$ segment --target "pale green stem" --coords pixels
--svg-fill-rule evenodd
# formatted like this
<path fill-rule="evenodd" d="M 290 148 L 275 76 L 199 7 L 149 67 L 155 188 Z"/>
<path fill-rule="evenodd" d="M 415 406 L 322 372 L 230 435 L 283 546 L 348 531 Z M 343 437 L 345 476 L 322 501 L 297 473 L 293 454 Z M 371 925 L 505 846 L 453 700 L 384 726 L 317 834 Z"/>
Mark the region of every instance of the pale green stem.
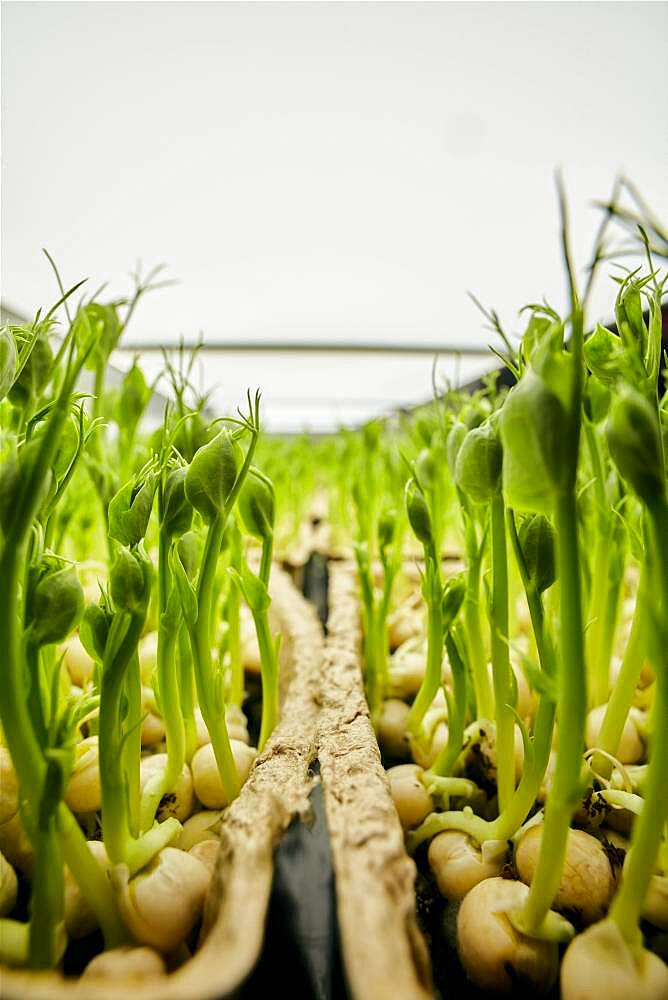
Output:
<path fill-rule="evenodd" d="M 32 969 L 51 969 L 59 960 L 63 943 L 64 891 L 63 866 L 55 819 L 53 814 L 44 825 L 40 821 L 38 829 L 32 885 L 29 945 L 29 964 Z"/>
<path fill-rule="evenodd" d="M 542 841 L 537 866 L 524 909 L 524 921 L 528 931 L 537 931 L 547 916 L 557 891 L 562 874 L 571 819 L 581 797 L 581 772 L 586 703 L 586 671 L 584 653 L 576 504 L 574 493 L 568 492 L 557 497 L 556 510 L 557 546 L 561 602 L 561 640 L 558 676 L 558 699 L 559 741 L 553 785 L 546 806 Z"/>
<path fill-rule="evenodd" d="M 479 596 L 481 559 L 475 529 L 471 519 L 467 516 L 466 525 L 467 573 L 466 582 L 466 592 L 463 611 L 467 637 L 467 643 L 475 697 L 477 717 L 492 720 L 494 716 L 494 696 L 488 672 L 481 626 Z"/>
<path fill-rule="evenodd" d="M 185 747 L 185 760 L 190 762 L 198 746 L 197 727 L 194 712 L 195 694 L 191 649 L 187 629 L 183 621 L 179 627 L 178 640 L 178 664 L 181 711 L 184 725 Z"/>
<path fill-rule="evenodd" d="M 118 630 L 125 628 L 124 637 L 113 660 L 109 663 L 105 663 L 102 676 L 99 721 L 99 760 L 102 800 L 102 826 L 105 846 L 110 860 L 113 864 L 126 864 L 132 875 L 150 861 L 152 857 L 176 837 L 181 828 L 180 822 L 171 818 L 158 825 L 139 838 L 135 838 L 131 831 L 124 759 L 121 746 L 120 723 L 120 706 L 127 666 L 135 653 L 145 618 L 143 614 L 126 615 L 125 627 L 119 619 L 115 619 L 112 630 L 119 620 Z"/>
<path fill-rule="evenodd" d="M 507 806 L 515 788 L 514 715 L 511 706 L 511 686 L 508 638 L 508 575 L 505 524 L 505 509 L 502 495 L 498 493 L 491 502 L 492 590 L 490 611 L 492 668 L 496 715 L 497 785 L 499 807 L 501 811 Z"/>
<path fill-rule="evenodd" d="M 618 677 L 610 695 L 597 743 L 599 748 L 615 757 L 627 717 L 632 704 L 635 691 L 641 674 L 646 648 L 648 585 L 648 570 L 646 560 L 642 567 L 636 602 L 631 629 Z M 595 755 L 593 762 L 593 769 L 604 778 L 609 778 L 612 771 L 612 762 L 602 755 Z"/>
<path fill-rule="evenodd" d="M 228 649 L 230 661 L 230 703 L 242 707 L 244 696 L 244 672 L 241 655 L 240 624 L 240 596 L 238 588 L 232 584 L 229 588 L 226 604 L 226 617 L 228 628 Z M 239 572 L 241 571 L 241 539 L 239 531 L 236 525 L 230 530 L 230 565 Z"/>
<path fill-rule="evenodd" d="M 642 942 L 638 926 L 649 882 L 654 870 L 668 813 L 668 798 L 665 787 L 666 773 L 668 769 L 668 677 L 667 630 L 664 626 L 662 635 L 654 641 L 657 678 L 654 723 L 650 758 L 644 784 L 644 806 L 634 825 L 629 854 L 625 865 L 621 886 L 613 901 L 610 916 L 630 946 L 640 946 Z M 665 627 L 668 612 L 668 561 L 665 557 L 668 547 L 668 505 L 662 497 L 650 510 L 656 546 L 661 615 Z"/>
<path fill-rule="evenodd" d="M 167 762 L 164 770 L 153 776 L 146 784 L 141 795 L 141 828 L 143 832 L 151 826 L 155 818 L 155 814 L 162 797 L 173 790 L 182 772 L 186 756 L 185 728 L 180 706 L 178 670 L 176 659 L 176 643 L 179 624 L 160 627 L 157 654 L 157 668 L 162 712 L 166 738 Z"/>
<path fill-rule="evenodd" d="M 125 680 L 125 692 L 127 703 L 127 713 L 124 725 L 125 738 L 122 751 L 127 785 L 130 830 L 133 837 L 138 837 L 141 831 L 140 808 L 140 798 L 141 721 L 142 717 L 141 698 L 141 676 L 138 655 L 136 649 L 128 665 Z"/>
<path fill-rule="evenodd" d="M 240 787 L 226 723 L 224 706 L 217 690 L 211 657 L 210 630 L 211 614 L 216 567 L 228 513 L 224 512 L 215 517 L 209 525 L 198 582 L 197 594 L 198 602 L 198 615 L 196 623 L 190 630 L 191 647 L 199 702 L 203 717 L 209 733 L 224 790 L 230 801 L 238 795 Z"/>
<path fill-rule="evenodd" d="M 427 613 L 427 663 L 424 677 L 407 719 L 407 730 L 414 738 L 419 738 L 422 722 L 440 687 L 442 675 L 443 641 L 442 588 L 440 572 L 440 565 L 435 553 L 425 550 L 425 571 L 427 575 Z"/>

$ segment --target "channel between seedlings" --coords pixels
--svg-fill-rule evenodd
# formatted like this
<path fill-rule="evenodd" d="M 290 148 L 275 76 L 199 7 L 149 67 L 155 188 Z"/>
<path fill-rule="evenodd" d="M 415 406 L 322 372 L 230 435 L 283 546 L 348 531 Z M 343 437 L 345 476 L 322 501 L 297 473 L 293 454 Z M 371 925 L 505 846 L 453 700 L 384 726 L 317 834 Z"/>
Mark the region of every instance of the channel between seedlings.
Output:
<path fill-rule="evenodd" d="M 193 958 L 175 973 L 147 980 L 78 981 L 64 978 L 55 972 L 40 973 L 0 969 L 1 993 L 8 1000 L 63 1000 L 77 994 L 96 1000 L 115 1000 L 123 990 L 130 990 L 133 1000 L 216 1000 L 237 991 L 258 960 L 263 944 L 265 923 L 273 876 L 273 852 L 293 818 L 306 818 L 309 812 L 309 796 L 313 782 L 309 769 L 315 754 L 316 723 L 319 710 L 318 686 L 323 657 L 322 631 L 311 606 L 298 593 L 285 573 L 274 565 L 271 576 L 272 616 L 283 637 L 281 663 L 281 706 L 279 722 L 238 797 L 225 812 L 222 825 L 219 857 L 207 898 L 200 937 L 200 945 Z"/>
<path fill-rule="evenodd" d="M 344 966 L 350 992 L 354 1000 L 385 1000 L 390 996 L 410 1000 L 424 1000 L 432 996 L 430 964 L 426 945 L 417 924 L 415 908 L 415 864 L 406 854 L 402 829 L 391 798 L 363 688 L 360 664 L 361 632 L 355 573 L 352 564 L 330 563 L 328 635 L 325 646 L 321 713 L 318 725 L 318 752 L 336 881 L 337 908 Z"/>

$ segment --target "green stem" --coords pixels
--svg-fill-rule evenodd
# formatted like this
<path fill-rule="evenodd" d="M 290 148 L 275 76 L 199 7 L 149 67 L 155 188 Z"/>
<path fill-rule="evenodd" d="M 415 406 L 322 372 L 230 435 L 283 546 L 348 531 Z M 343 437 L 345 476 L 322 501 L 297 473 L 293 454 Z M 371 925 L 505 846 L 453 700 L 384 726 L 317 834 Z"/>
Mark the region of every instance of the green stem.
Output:
<path fill-rule="evenodd" d="M 490 825 L 490 839 L 502 840 L 511 838 L 525 821 L 537 797 L 549 759 L 556 707 L 548 697 L 542 696 L 538 704 L 534 729 L 533 750 L 534 754 L 531 766 L 526 766 L 519 784 L 507 806 Z"/>
<path fill-rule="evenodd" d="M 158 538 L 158 570 L 157 574 L 158 592 L 158 603 L 159 623 L 166 610 L 170 589 L 170 582 L 169 554 L 171 542 L 169 536 L 162 526 L 164 515 L 164 502 L 161 488 L 158 494 L 158 515 L 161 526 Z"/>
<path fill-rule="evenodd" d="M 226 617 L 228 628 L 228 635 L 227 639 L 230 662 L 230 703 L 241 707 L 244 699 L 244 673 L 241 654 L 240 619 L 240 596 L 238 588 L 232 584 L 228 590 L 226 605 Z M 235 523 L 230 530 L 230 565 L 241 573 L 241 536 L 238 528 Z"/>
<path fill-rule="evenodd" d="M 647 612 L 649 573 L 646 559 L 642 567 L 631 628 L 618 677 L 610 696 L 597 742 L 599 748 L 615 757 L 625 724 L 642 669 L 646 648 Z M 608 779 L 612 771 L 612 762 L 602 755 L 595 755 L 592 764 L 595 772 Z"/>
<path fill-rule="evenodd" d="M 253 612 L 260 654 L 262 685 L 262 717 L 258 748 L 261 752 L 278 721 L 279 711 L 278 662 L 277 646 L 270 632 L 268 611 L 264 610 L 257 614 Z M 273 553 L 273 535 L 269 534 L 262 539 L 262 551 L 259 578 L 268 590 Z"/>
<path fill-rule="evenodd" d="M 268 589 L 273 555 L 273 535 L 267 535 L 262 539 L 261 560 L 259 571 L 259 577 Z"/>
<path fill-rule="evenodd" d="M 46 722 L 47 716 L 48 692 L 40 662 L 40 646 L 27 634 L 25 645 L 25 657 L 27 669 L 28 685 L 28 707 L 34 731 L 41 746 L 46 748 L 47 738 L 47 726 Z"/>
<path fill-rule="evenodd" d="M 434 552 L 425 549 L 425 564 L 428 613 L 427 626 L 427 661 L 425 673 L 421 686 L 410 710 L 407 721 L 407 730 L 413 737 L 418 738 L 424 716 L 434 700 L 441 684 L 443 648 L 442 589 L 439 563 Z"/>
<path fill-rule="evenodd" d="M 222 512 L 213 519 L 208 528 L 197 588 L 198 616 L 194 625 L 190 630 L 191 645 L 199 703 L 205 723 L 209 732 L 221 779 L 226 795 L 230 801 L 238 795 L 240 786 L 232 752 L 225 717 L 224 704 L 217 689 L 212 664 L 209 629 L 213 597 L 213 588 L 217 563 L 228 512 Z"/>
<path fill-rule="evenodd" d="M 141 676 L 138 655 L 136 649 L 130 659 L 125 676 L 125 693 L 127 704 L 127 712 L 124 724 L 123 762 L 127 783 L 130 828 L 133 838 L 140 834 L 140 802 L 141 798 L 140 787 L 141 731 L 142 712 L 141 703 Z"/>
<path fill-rule="evenodd" d="M 376 646 L 378 659 L 377 666 L 381 705 L 388 689 L 389 677 L 389 641 L 387 627 L 387 620 L 389 613 L 393 588 L 398 570 L 398 564 L 395 556 L 388 558 L 386 552 L 381 552 L 381 560 L 383 567 L 383 590 L 376 618 Z"/>
<path fill-rule="evenodd" d="M 370 717 L 374 726 L 377 725 L 381 707 L 381 698 L 377 657 L 377 637 L 378 631 L 376 620 L 375 608 L 373 603 L 369 608 L 365 608 L 364 621 L 364 659 L 367 700 L 369 708 Z"/>
<path fill-rule="evenodd" d="M 94 384 L 94 395 L 92 407 L 93 420 L 98 419 L 101 415 L 101 405 L 104 389 L 106 360 L 102 358 L 97 364 L 95 369 Z M 102 458 L 99 446 L 99 438 L 96 434 L 94 439 L 98 457 Z"/>
<path fill-rule="evenodd" d="M 435 475 L 430 492 L 431 494 L 431 501 L 430 506 L 432 518 L 432 529 L 434 541 L 434 548 L 440 565 L 442 550 L 442 544 L 444 523 L 443 514 L 443 499 L 439 476 Z"/>
<path fill-rule="evenodd" d="M 586 711 L 586 674 L 583 637 L 576 504 L 574 490 L 557 496 L 556 510 L 557 544 L 561 602 L 561 643 L 558 679 L 558 698 L 559 740 L 556 765 L 552 790 L 546 804 L 544 829 L 537 866 L 524 909 L 524 921 L 529 932 L 539 929 L 551 908 L 562 874 L 571 819 L 581 797 L 581 771 L 583 740 Z"/>
<path fill-rule="evenodd" d="M 587 618 L 589 622 L 586 638 L 587 659 L 590 681 L 590 708 L 606 703 L 610 688 L 610 667 L 623 573 L 623 560 L 619 545 L 617 523 L 612 514 L 606 522 L 599 518 L 599 530 L 594 555 L 592 577 L 592 587 Z"/>
<path fill-rule="evenodd" d="M 155 818 L 155 814 L 163 795 L 172 791 L 182 771 L 186 755 L 186 738 L 184 720 L 181 710 L 179 687 L 179 669 L 175 657 L 176 645 L 182 614 L 168 612 L 168 601 L 172 584 L 169 566 L 169 553 L 170 541 L 166 532 L 161 528 L 159 536 L 158 589 L 159 622 L 156 666 L 166 740 L 167 762 L 165 769 L 148 781 L 141 794 L 140 813 L 140 831 L 149 829 Z M 159 495 L 159 518 L 162 524 L 164 514 L 162 490 Z"/>
<path fill-rule="evenodd" d="M 539 700 L 535 718 L 533 738 L 533 765 L 529 773 L 525 772 L 507 811 L 498 817 L 499 838 L 512 836 L 525 820 L 538 792 L 546 770 L 550 755 L 556 710 L 556 706 L 550 695 L 542 694 Z M 555 652 L 551 637 L 545 623 L 545 612 L 542 597 L 529 573 L 519 540 L 513 511 L 508 509 L 506 519 L 508 531 L 526 598 L 532 624 L 536 647 L 542 672 L 549 678 L 554 678 L 556 674 Z"/>
<path fill-rule="evenodd" d="M 608 693 L 609 677 L 608 673 L 609 667 L 600 654 L 605 622 L 604 610 L 607 603 L 607 592 L 610 555 L 610 539 L 604 535 L 599 535 L 595 545 L 592 576 L 592 587 L 588 613 L 589 622 L 586 639 L 591 684 L 590 691 L 590 706 L 593 707 L 604 703 Z"/>
<path fill-rule="evenodd" d="M 107 643 L 108 648 L 115 643 L 116 635 L 124 632 L 123 639 L 113 660 L 104 663 L 101 682 L 101 696 L 98 722 L 99 728 L 99 765 L 102 806 L 102 826 L 105 846 L 110 860 L 113 864 L 126 863 L 131 838 L 129 806 L 124 775 L 126 759 L 122 749 L 122 737 L 120 712 L 126 671 L 141 635 L 144 620 L 142 615 L 119 614 L 114 618 Z"/>
<path fill-rule="evenodd" d="M 154 855 L 173 840 L 181 828 L 180 823 L 171 818 L 156 826 L 140 837 L 135 838 L 132 834 L 120 724 L 120 709 L 126 671 L 139 641 L 145 618 L 143 613 L 117 615 L 113 623 L 107 645 L 111 648 L 117 647 L 113 630 L 123 637 L 112 660 L 103 666 L 99 720 L 99 764 L 102 799 L 102 825 L 105 847 L 112 864 L 126 864 L 131 875 L 148 863 Z"/>
<path fill-rule="evenodd" d="M 466 521 L 466 540 L 467 564 L 466 593 L 464 603 L 464 618 L 467 636 L 467 642 L 475 696 L 477 717 L 491 720 L 494 716 L 494 699 L 488 671 L 481 626 L 479 596 L 480 586 L 481 553 L 479 549 L 474 524 L 468 515 Z"/>
<path fill-rule="evenodd" d="M 187 630 L 185 625 L 182 621 L 178 634 L 178 660 L 180 703 L 184 727 L 185 747 L 185 759 L 190 762 L 198 746 L 197 728 L 194 712 L 195 696 L 191 649 Z"/>
<path fill-rule="evenodd" d="M 448 721 L 448 740 L 436 758 L 430 769 L 430 773 L 440 777 L 449 777 L 462 748 L 464 737 L 467 691 L 466 676 L 466 667 L 462 660 L 452 635 L 448 633 L 445 641 L 453 677 L 453 696 L 450 706 Z"/>
<path fill-rule="evenodd" d="M 653 873 L 662 838 L 664 824 L 668 816 L 668 797 L 665 793 L 665 778 L 668 767 L 668 665 L 666 624 L 668 609 L 668 560 L 664 557 L 668 547 L 668 503 L 662 498 L 649 509 L 655 537 L 660 594 L 660 612 L 664 626 L 662 634 L 654 638 L 657 681 L 651 753 L 644 784 L 644 806 L 634 824 L 630 850 L 624 869 L 622 884 L 612 903 L 610 915 L 629 945 L 640 946 L 642 942 L 638 925 L 650 879 Z"/>
<path fill-rule="evenodd" d="M 64 944 L 64 884 L 62 860 L 57 832 L 55 816 L 52 815 L 43 828 L 38 829 L 32 885 L 29 949 L 29 964 L 32 969 L 50 969 L 59 962 Z"/>
<path fill-rule="evenodd" d="M 157 654 L 157 669 L 162 713 L 166 738 L 167 762 L 164 770 L 150 779 L 143 790 L 141 798 L 141 830 L 145 831 L 153 824 L 156 811 L 163 796 L 173 790 L 181 774 L 186 757 L 186 745 L 185 728 L 180 704 L 178 671 L 175 656 L 178 625 L 166 625 L 162 623 L 159 632 Z"/>
<path fill-rule="evenodd" d="M 61 803 L 58 809 L 58 823 L 62 846 L 63 857 L 83 895 L 94 913 L 104 936 L 106 948 L 111 948 L 127 943 L 129 936 L 119 915 L 106 873 L 89 849 L 82 831 L 72 814 L 65 804 Z"/>
<path fill-rule="evenodd" d="M 22 801 L 37 802 L 45 774 L 45 764 L 31 718 L 24 678 L 20 618 L 18 611 L 19 589 L 19 568 L 25 553 L 25 544 L 17 546 L 8 539 L 0 563 L 0 645 L 6 658 L 0 702 L 0 717 L 6 741 L 17 776 Z M 27 832 L 31 838 L 32 823 L 30 816 L 25 816 Z"/>
<path fill-rule="evenodd" d="M 1 918 L 0 923 L 0 964 L 17 967 L 27 966 L 29 959 L 30 937 L 30 924 L 10 918 Z"/>
<path fill-rule="evenodd" d="M 253 613 L 260 652 L 262 683 L 262 711 L 261 726 L 257 749 L 262 752 L 267 740 L 277 724 L 279 712 L 279 696 L 277 650 L 276 645 L 270 633 L 268 613 L 265 611 L 257 613 Z"/>
<path fill-rule="evenodd" d="M 382 600 L 376 609 L 374 624 L 374 644 L 375 650 L 379 713 L 382 708 L 382 704 L 386 694 L 388 681 L 388 645 L 386 621 L 388 615 L 383 611 Z"/>
<path fill-rule="evenodd" d="M 490 612 L 492 669 L 496 714 L 497 784 L 499 807 L 502 811 L 507 805 L 515 789 L 514 730 L 514 716 L 510 705 L 511 693 L 510 664 L 508 642 L 508 574 L 505 526 L 505 510 L 503 498 L 500 492 L 491 502 L 491 514 L 492 592 Z"/>
<path fill-rule="evenodd" d="M 363 659 L 367 700 L 371 721 L 376 726 L 380 713 L 382 698 L 382 692 L 379 674 L 378 651 L 378 630 L 374 584 L 368 553 L 370 549 L 358 547 L 356 551 L 358 574 L 362 604 L 363 646 Z"/>
<path fill-rule="evenodd" d="M 103 452 L 103 437 L 99 430 L 91 439 L 91 448 L 93 457 L 98 466 L 97 473 L 92 478 L 102 513 L 102 522 L 105 526 L 105 536 L 110 564 L 113 559 L 114 553 L 114 541 L 108 533 L 108 505 L 110 497 L 106 495 L 102 479 L 106 464 Z M 98 420 L 101 415 L 101 406 L 104 389 L 106 360 L 102 359 L 97 362 L 94 379 L 94 394 L 92 406 L 92 420 Z"/>

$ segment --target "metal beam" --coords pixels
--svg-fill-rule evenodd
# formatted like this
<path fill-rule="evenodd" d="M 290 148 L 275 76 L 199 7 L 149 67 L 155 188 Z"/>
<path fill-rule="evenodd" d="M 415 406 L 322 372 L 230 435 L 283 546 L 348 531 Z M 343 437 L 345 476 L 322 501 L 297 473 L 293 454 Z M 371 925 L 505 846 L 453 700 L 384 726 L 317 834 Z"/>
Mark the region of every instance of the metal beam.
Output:
<path fill-rule="evenodd" d="M 261 353 L 353 353 L 413 355 L 458 355 L 478 357 L 490 355 L 489 346 L 482 344 L 478 346 L 461 344 L 401 343 L 365 341 L 346 342 L 284 341 L 278 342 L 253 339 L 254 340 L 206 341 L 200 344 L 189 342 L 158 343 L 147 341 L 135 341 L 123 340 L 115 350 L 147 353 L 152 352 L 173 351 L 181 349 L 188 351 L 200 348 L 207 353 Z"/>

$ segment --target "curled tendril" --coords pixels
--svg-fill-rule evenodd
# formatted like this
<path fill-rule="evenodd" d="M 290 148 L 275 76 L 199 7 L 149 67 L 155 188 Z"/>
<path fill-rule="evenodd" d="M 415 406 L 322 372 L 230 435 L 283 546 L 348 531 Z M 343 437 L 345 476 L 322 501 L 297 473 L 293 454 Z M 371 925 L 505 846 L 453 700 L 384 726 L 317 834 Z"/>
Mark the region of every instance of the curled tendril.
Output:
<path fill-rule="evenodd" d="M 612 788 L 612 781 L 599 774 L 592 766 L 592 760 L 598 754 L 612 764 L 612 772 L 617 771 L 622 779 L 623 785 L 622 790 L 626 792 L 633 792 L 633 785 L 628 771 L 618 758 L 601 748 L 594 747 L 587 750 L 584 755 L 584 759 L 596 780 L 607 789 Z"/>

